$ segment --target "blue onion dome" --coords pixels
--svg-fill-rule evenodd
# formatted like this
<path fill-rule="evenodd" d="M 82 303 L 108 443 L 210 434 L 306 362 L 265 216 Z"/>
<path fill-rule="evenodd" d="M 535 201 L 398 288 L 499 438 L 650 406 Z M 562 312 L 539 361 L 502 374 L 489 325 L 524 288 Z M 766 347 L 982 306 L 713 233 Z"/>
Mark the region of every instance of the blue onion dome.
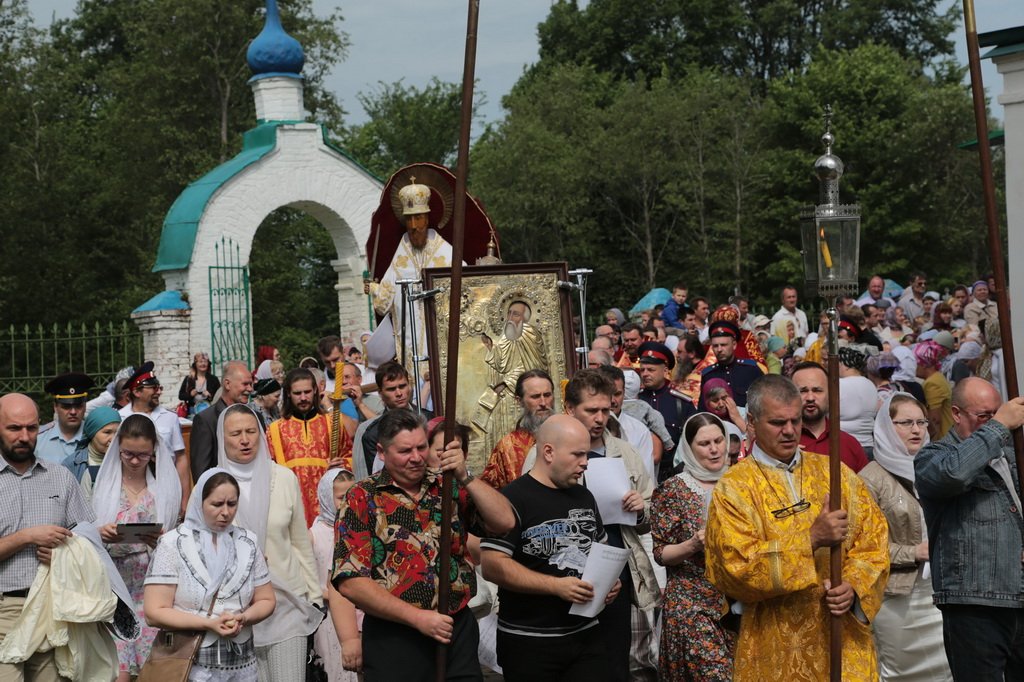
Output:
<path fill-rule="evenodd" d="M 262 30 L 249 46 L 247 53 L 247 61 L 253 73 L 253 80 L 273 76 L 288 76 L 300 79 L 305 57 L 300 42 L 285 32 L 282 26 L 276 0 L 267 0 L 267 10 L 265 24 Z"/>

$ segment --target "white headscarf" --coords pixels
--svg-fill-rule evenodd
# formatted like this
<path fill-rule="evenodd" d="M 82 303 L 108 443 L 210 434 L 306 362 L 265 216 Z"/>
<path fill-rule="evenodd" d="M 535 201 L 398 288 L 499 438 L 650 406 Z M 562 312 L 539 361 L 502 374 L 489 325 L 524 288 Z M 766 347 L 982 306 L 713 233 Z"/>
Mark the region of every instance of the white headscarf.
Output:
<path fill-rule="evenodd" d="M 203 601 L 205 606 L 212 599 L 236 562 L 236 549 L 233 535 L 237 528 L 230 524 L 224 531 L 216 531 L 208 525 L 203 512 L 203 489 L 210 478 L 218 473 L 229 473 L 217 466 L 204 472 L 196 482 L 189 499 L 183 526 L 199 536 L 198 548 L 200 556 L 209 574 L 210 578 Z M 213 541 L 216 535 L 217 539 L 216 547 Z"/>
<path fill-rule="evenodd" d="M 345 469 L 336 467 L 326 471 L 321 478 L 318 484 L 317 491 L 317 495 L 319 506 L 319 512 L 317 518 L 321 523 L 333 528 L 337 519 L 338 511 L 334 497 L 333 485 L 338 475 L 346 471 Z"/>
<path fill-rule="evenodd" d="M 627 368 L 624 372 L 624 399 L 629 400 L 637 399 L 641 386 L 641 381 L 637 373 Z"/>
<path fill-rule="evenodd" d="M 911 397 L 909 393 L 893 392 L 885 398 L 875 417 L 874 432 L 874 460 L 887 471 L 892 474 L 906 480 L 913 484 L 915 479 L 913 459 L 906 446 L 896 431 L 890 416 L 890 405 L 894 397 L 899 395 Z M 927 430 L 924 430 L 922 447 L 928 444 L 930 439 Z"/>
<path fill-rule="evenodd" d="M 271 365 L 272 361 L 268 359 L 261 362 L 255 373 L 255 380 L 272 379 L 273 375 L 271 369 Z"/>
<path fill-rule="evenodd" d="M 899 344 L 894 342 L 891 352 L 899 360 L 900 366 L 894 372 L 892 379 L 899 381 L 917 381 L 916 373 L 917 361 L 911 348 Z"/>
<path fill-rule="evenodd" d="M 740 429 L 737 425 L 731 422 L 723 422 L 726 429 L 726 434 L 728 438 L 734 435 L 740 440 L 741 444 L 745 442 L 747 437 L 744 431 Z"/>
<path fill-rule="evenodd" d="M 239 502 L 234 524 L 255 534 L 260 548 L 265 551 L 268 520 L 271 501 L 271 482 L 272 462 L 267 441 L 263 429 L 251 408 L 242 404 L 235 404 L 224 410 L 219 416 L 217 430 L 218 464 L 238 479 L 240 490 Z M 289 587 L 286 578 L 275 573 L 272 560 L 267 562 L 277 604 L 271 617 L 253 626 L 255 646 L 268 646 L 299 635 L 309 635 L 319 627 L 324 615 L 316 606 L 307 602 L 304 596 L 296 595 Z M 228 459 L 224 445 L 225 421 L 228 416 L 237 413 L 247 414 L 255 418 L 258 428 L 257 453 L 248 464 L 241 464 Z M 302 515 L 302 502 L 297 499 L 298 514 Z"/>
<path fill-rule="evenodd" d="M 157 434 L 155 467 L 156 475 L 146 466 L 146 485 L 155 498 L 157 520 L 167 532 L 177 525 L 182 496 L 181 483 L 175 464 L 175 455 L 159 433 L 154 422 L 154 430 Z M 104 457 L 94 484 L 92 501 L 96 515 L 96 525 L 100 527 L 117 521 L 122 489 L 122 460 L 120 456 L 120 442 L 125 425 L 137 415 L 133 415 L 122 421 L 107 450 L 108 456 Z M 148 414 L 135 413 L 140 417 L 152 420 Z"/>
<path fill-rule="evenodd" d="M 681 460 L 684 464 L 684 471 L 689 473 L 695 479 L 702 482 L 717 482 L 728 469 L 728 432 L 722 420 L 713 414 L 704 412 L 693 415 L 684 423 L 679 444 Z M 701 415 L 713 418 L 714 423 L 709 425 L 717 425 L 721 430 L 725 438 L 724 453 L 725 464 L 719 471 L 711 471 L 702 466 L 698 461 L 685 435 L 687 427 L 690 421 Z"/>
<path fill-rule="evenodd" d="M 271 468 L 272 462 L 266 437 L 261 424 L 255 413 L 249 406 L 242 404 L 232 404 L 219 415 L 217 427 L 218 465 L 230 473 L 238 482 L 240 490 L 238 509 L 234 524 L 253 532 L 261 549 L 265 549 L 271 489 Z M 225 429 L 224 425 L 227 416 L 237 413 L 249 415 L 256 423 L 258 431 L 256 442 L 257 453 L 249 463 L 243 464 L 232 461 L 227 456 L 224 444 Z"/>

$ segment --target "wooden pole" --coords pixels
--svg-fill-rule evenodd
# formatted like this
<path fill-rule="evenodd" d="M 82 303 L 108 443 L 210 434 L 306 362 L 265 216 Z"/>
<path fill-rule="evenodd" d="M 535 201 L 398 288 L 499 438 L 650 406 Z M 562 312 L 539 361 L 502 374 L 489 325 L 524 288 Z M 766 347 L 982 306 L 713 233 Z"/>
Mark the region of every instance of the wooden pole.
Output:
<path fill-rule="evenodd" d="M 829 485 L 829 511 L 836 511 L 842 507 L 840 440 L 840 402 L 838 340 L 838 297 L 827 313 L 829 318 L 828 359 L 828 373 Z M 843 616 L 830 615 L 830 682 L 842 682 L 842 630 Z M 834 588 L 842 583 L 843 541 L 830 548 L 830 578 L 831 584 Z"/>
<path fill-rule="evenodd" d="M 964 13 L 972 93 L 976 125 L 987 231 L 987 242 L 995 283 L 994 291 L 997 305 L 1008 398 L 1015 398 L 1020 395 L 1016 368 L 1010 316 L 1009 300 L 1006 289 L 1006 277 L 995 192 L 984 88 L 981 70 L 975 11 L 973 0 L 964 0 Z M 1017 468 L 1018 472 L 1024 471 L 1024 431 L 1017 427 L 1012 433 Z M 1020 480 L 1018 486 L 1024 496 L 1024 486 Z"/>
<path fill-rule="evenodd" d="M 469 143 L 472 118 L 479 0 L 468 0 L 468 11 L 461 109 L 461 120 L 456 175 L 455 201 L 453 219 L 453 235 L 447 347 L 447 365 L 444 404 L 445 425 L 444 443 L 451 442 L 455 435 L 458 368 L 459 331 L 461 320 L 461 286 L 464 245 Z M 438 611 L 446 615 L 449 609 L 451 552 L 451 518 L 453 510 L 453 500 L 450 493 L 453 483 L 453 472 L 446 471 L 442 481 L 442 520 L 440 542 L 440 561 L 438 577 Z M 446 678 L 447 647 L 440 644 L 437 648 L 436 679 L 441 682 Z"/>

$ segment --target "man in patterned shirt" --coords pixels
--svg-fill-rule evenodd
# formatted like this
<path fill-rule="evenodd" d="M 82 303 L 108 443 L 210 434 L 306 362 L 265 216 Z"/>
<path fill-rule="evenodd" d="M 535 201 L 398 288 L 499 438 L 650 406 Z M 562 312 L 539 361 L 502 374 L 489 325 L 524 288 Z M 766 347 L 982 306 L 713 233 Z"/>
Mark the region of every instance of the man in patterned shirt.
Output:
<path fill-rule="evenodd" d="M 0 639 L 10 632 L 20 615 L 40 564 L 49 564 L 52 550 L 72 535 L 69 526 L 94 520 L 93 510 L 84 501 L 80 487 L 71 472 L 61 465 L 37 458 L 34 454 L 39 426 L 38 412 L 34 402 L 23 394 L 8 394 L 0 398 L 0 537 Z M 0 679 L 29 679 L 49 682 L 59 680 L 52 649 L 45 652 L 36 652 L 22 664 L 0 664 Z"/>
<path fill-rule="evenodd" d="M 477 651 L 479 635 L 475 619 L 467 606 L 476 589 L 474 570 L 467 558 L 466 537 L 471 525 L 475 533 L 506 534 L 516 521 L 509 500 L 467 471 L 464 454 L 458 441 L 450 442 L 440 456 L 439 471 L 427 469 L 428 443 L 423 417 L 409 410 L 388 410 L 379 420 L 377 454 L 385 461 L 383 470 L 357 483 L 347 494 L 346 509 L 337 522 L 337 542 L 332 578 L 337 589 L 366 613 L 363 626 L 363 670 L 366 681 L 433 679 L 436 643 L 448 645 L 446 666 L 448 679 L 481 679 Z M 441 472 L 451 470 L 455 478 L 450 494 L 453 500 L 449 606 L 447 614 L 437 612 L 437 600 L 440 548 Z"/>

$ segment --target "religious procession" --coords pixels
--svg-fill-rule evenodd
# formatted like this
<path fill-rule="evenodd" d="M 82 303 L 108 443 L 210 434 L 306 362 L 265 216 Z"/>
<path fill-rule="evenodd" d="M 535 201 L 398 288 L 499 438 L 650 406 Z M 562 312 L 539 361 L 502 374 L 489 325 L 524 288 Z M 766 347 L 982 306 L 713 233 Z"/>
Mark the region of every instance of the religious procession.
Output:
<path fill-rule="evenodd" d="M 1019 397 L 1007 262 L 999 221 L 1006 215 L 1012 259 L 1024 213 L 1008 148 L 1004 195 L 997 192 L 972 0 L 964 9 L 984 213 L 987 271 L 975 270 L 971 281 L 939 287 L 911 260 L 861 273 L 863 205 L 845 201 L 842 123 L 843 111 L 820 101 L 816 148 L 799 149 L 807 185 L 818 198 L 791 217 L 795 267 L 781 286 L 724 295 L 682 270 L 672 271 L 671 288 L 653 287 L 639 299 L 625 287 L 599 308 L 590 303 L 608 272 L 567 261 L 505 260 L 502 226 L 468 184 L 479 1 L 469 1 L 457 157 L 453 165 L 413 160 L 381 179 L 364 169 L 305 116 L 302 45 L 285 30 L 277 0 L 266 0 L 262 32 L 245 44 L 258 126 L 246 132 L 241 151 L 185 187 L 167 211 L 153 268 L 167 286 L 131 313 L 142 334 L 139 355 L 106 373 L 72 358 L 38 381 L 41 391 L 16 389 L 14 370 L 0 362 L 0 472 L 0 681 L 204 682 L 506 680 L 510 682 L 1024 681 L 1024 521 L 1019 467 L 1024 466 L 1024 398 Z M 338 332 L 320 336 L 299 356 L 253 339 L 244 248 L 265 216 L 284 205 L 314 213 L 352 256 L 335 260 Z M 998 59 L 1024 61 L 1023 27 L 980 35 Z"/>

